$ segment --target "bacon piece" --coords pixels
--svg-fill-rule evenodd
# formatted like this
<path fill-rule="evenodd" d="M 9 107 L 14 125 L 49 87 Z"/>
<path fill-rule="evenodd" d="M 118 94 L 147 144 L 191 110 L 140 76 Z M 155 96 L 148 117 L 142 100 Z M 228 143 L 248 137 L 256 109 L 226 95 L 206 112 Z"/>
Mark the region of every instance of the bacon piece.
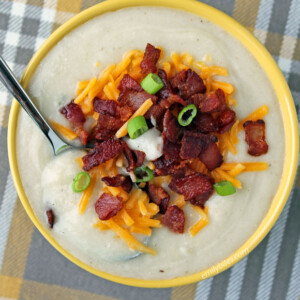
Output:
<path fill-rule="evenodd" d="M 259 156 L 268 152 L 268 145 L 265 139 L 265 122 L 262 120 L 259 120 L 255 121 L 246 121 L 243 125 L 245 132 L 245 139 L 248 145 L 249 145 L 248 152 L 250 155 L 255 156 Z"/>
<path fill-rule="evenodd" d="M 182 210 L 178 207 L 175 205 L 168 207 L 162 219 L 162 223 L 166 226 L 172 231 L 176 233 L 183 233 L 184 231 L 185 218 L 183 210 Z"/>
<path fill-rule="evenodd" d="M 119 107 L 119 111 L 120 119 L 122 122 L 126 122 L 131 116 L 133 114 L 133 110 L 127 105 L 121 107 Z"/>
<path fill-rule="evenodd" d="M 116 215 L 122 208 L 123 207 L 122 198 L 117 196 L 116 197 L 111 195 L 107 193 L 103 193 L 97 201 L 96 200 L 95 206 L 95 210 L 101 220 L 107 220 Z"/>
<path fill-rule="evenodd" d="M 171 95 L 167 98 L 162 101 L 167 101 L 168 103 L 168 108 L 172 106 L 173 104 L 178 103 L 184 106 L 188 105 L 186 103 L 180 96 L 174 94 L 172 95 Z"/>
<path fill-rule="evenodd" d="M 132 151 L 135 158 L 136 163 L 136 167 L 140 167 L 143 163 L 146 156 L 146 154 L 142 151 L 136 150 L 134 150 Z"/>
<path fill-rule="evenodd" d="M 71 124 L 75 132 L 79 138 L 82 144 L 85 145 L 87 144 L 88 135 L 83 129 L 83 124 L 85 123 L 86 119 L 79 105 L 78 105 L 72 101 L 70 103 L 63 107 L 59 110 Z"/>
<path fill-rule="evenodd" d="M 196 158 L 212 143 L 217 141 L 217 139 L 214 135 L 206 134 L 205 134 L 198 132 L 185 131 L 184 135 L 181 142 L 180 157 L 183 159 L 189 159 Z"/>
<path fill-rule="evenodd" d="M 204 113 L 212 113 L 221 111 L 225 109 L 226 105 L 224 92 L 220 89 L 218 89 L 215 93 L 209 94 L 201 101 L 200 102 L 199 107 L 201 112 Z M 219 94 L 219 98 L 218 96 Z"/>
<path fill-rule="evenodd" d="M 181 133 L 181 128 L 178 124 L 178 123 L 177 119 L 173 116 L 170 110 L 167 110 L 164 116 L 163 121 L 163 131 L 162 133 L 170 142 L 175 143 L 179 142 L 179 140 Z"/>
<path fill-rule="evenodd" d="M 143 91 L 143 90 L 139 83 L 133 78 L 128 74 L 125 74 L 122 79 L 120 83 L 119 84 L 118 88 L 120 91 L 131 90 L 139 92 Z"/>
<path fill-rule="evenodd" d="M 134 111 L 136 111 L 147 99 L 151 98 L 152 102 L 155 104 L 157 100 L 157 96 L 148 94 L 146 91 L 136 92 L 138 91 L 130 90 L 126 90 L 121 92 L 118 98 L 118 103 L 119 101 L 121 106 L 127 105 Z"/>
<path fill-rule="evenodd" d="M 159 128 L 161 127 L 163 119 L 166 109 L 160 103 L 152 106 L 150 108 L 145 115 L 145 118 L 151 120 L 151 118 L 153 118 L 156 124 L 156 127 Z"/>
<path fill-rule="evenodd" d="M 200 103 L 204 101 L 205 101 L 206 97 L 206 95 L 201 93 L 196 93 L 198 94 L 195 94 L 188 98 L 186 101 L 187 104 L 193 104 L 198 108 L 200 107 Z"/>
<path fill-rule="evenodd" d="M 203 93 L 207 90 L 204 84 L 202 79 L 200 78 L 198 74 L 190 69 L 186 70 L 183 70 L 179 72 L 172 78 L 170 80 L 171 85 L 173 89 L 177 89 L 179 91 L 179 95 L 184 99 L 187 99 L 193 95 L 199 93 Z"/>
<path fill-rule="evenodd" d="M 102 177 L 101 179 L 105 184 L 109 186 L 117 187 L 121 186 L 128 194 L 131 191 L 132 187 L 132 182 L 129 176 L 126 176 L 118 174 L 118 175 L 111 177 Z"/>
<path fill-rule="evenodd" d="M 100 165 L 100 164 L 105 162 L 122 152 L 123 148 L 120 142 L 113 137 L 97 145 L 86 155 L 82 157 L 82 158 L 84 165 L 83 170 L 88 171 L 94 167 Z"/>
<path fill-rule="evenodd" d="M 154 175 L 157 176 L 162 176 L 171 175 L 174 177 L 184 177 L 192 174 L 196 172 L 187 166 L 188 162 L 190 162 L 186 160 L 182 160 L 179 162 L 173 159 L 167 159 L 163 156 L 153 162 L 155 166 Z"/>
<path fill-rule="evenodd" d="M 96 127 L 93 130 L 90 136 L 90 139 L 96 139 L 100 141 L 102 140 L 106 140 L 110 137 L 112 137 L 115 133 L 123 124 L 123 122 L 119 119 L 115 117 L 108 114 L 105 114 L 99 113 L 99 118 L 98 118 Z"/>
<path fill-rule="evenodd" d="M 93 103 L 94 109 L 97 112 L 101 114 L 108 114 L 112 116 L 117 116 L 118 112 L 118 104 L 116 101 L 112 100 L 104 100 L 97 98 L 95 98 Z"/>
<path fill-rule="evenodd" d="M 49 226 L 52 230 L 54 224 L 55 218 L 54 214 L 52 210 L 53 209 L 48 209 L 46 212 L 47 217 Z"/>
<path fill-rule="evenodd" d="M 217 124 L 211 114 L 204 114 L 198 113 L 195 118 L 193 123 L 195 124 L 196 129 L 203 133 L 208 133 L 217 132 L 218 130 Z"/>
<path fill-rule="evenodd" d="M 133 171 L 136 167 L 140 167 L 143 163 L 146 155 L 143 151 L 136 150 L 132 150 L 130 149 L 125 141 L 121 141 L 123 148 L 123 152 L 127 161 L 128 165 L 127 167 L 127 171 Z"/>
<path fill-rule="evenodd" d="M 207 149 L 202 152 L 199 156 L 199 158 L 205 165 L 209 171 L 211 171 L 221 165 L 223 161 L 223 156 L 222 156 L 218 147 L 216 143 L 213 143 L 209 145 Z"/>
<path fill-rule="evenodd" d="M 71 101 L 70 103 L 60 109 L 60 113 L 64 115 L 67 120 L 74 126 L 83 125 L 83 124 L 86 120 L 86 119 L 79 105 Z"/>
<path fill-rule="evenodd" d="M 200 173 L 195 173 L 185 177 L 178 178 L 180 177 L 173 177 L 171 182 L 169 186 L 172 190 L 180 194 L 184 195 L 185 201 L 190 201 L 197 206 L 201 199 L 201 205 L 205 203 L 213 192 L 213 180 L 209 177 Z"/>
<path fill-rule="evenodd" d="M 157 93 L 158 99 L 165 99 L 173 95 L 173 92 L 170 84 L 168 80 L 166 72 L 162 69 L 159 69 L 158 72 L 158 76 L 160 77 L 164 84 L 164 87 L 160 90 Z"/>
<path fill-rule="evenodd" d="M 234 111 L 228 108 L 225 109 L 225 110 L 221 112 L 220 116 L 218 118 L 218 124 L 219 130 L 218 132 L 222 134 L 229 130 L 231 128 L 235 121 L 236 115 Z"/>
<path fill-rule="evenodd" d="M 178 143 L 174 143 L 170 142 L 163 134 L 163 147 L 162 151 L 164 155 L 167 159 L 178 159 L 179 157 L 180 148 L 180 144 Z"/>
<path fill-rule="evenodd" d="M 154 185 L 155 184 L 149 184 L 148 187 L 148 191 L 151 201 L 158 205 L 160 208 L 160 212 L 161 214 L 165 214 L 166 211 L 169 203 L 170 197 L 168 194 L 162 187 Z"/>
<path fill-rule="evenodd" d="M 160 49 L 156 48 L 152 45 L 149 42 L 146 47 L 143 59 L 140 65 L 142 73 L 145 75 L 146 75 L 149 73 L 156 73 L 157 69 L 156 64 L 159 59 L 161 51 Z"/>
<path fill-rule="evenodd" d="M 123 151 L 125 157 L 127 161 L 127 171 L 133 171 L 136 167 L 136 162 L 134 157 L 133 152 L 128 146 L 126 142 L 122 140 L 121 143 L 122 143 Z"/>

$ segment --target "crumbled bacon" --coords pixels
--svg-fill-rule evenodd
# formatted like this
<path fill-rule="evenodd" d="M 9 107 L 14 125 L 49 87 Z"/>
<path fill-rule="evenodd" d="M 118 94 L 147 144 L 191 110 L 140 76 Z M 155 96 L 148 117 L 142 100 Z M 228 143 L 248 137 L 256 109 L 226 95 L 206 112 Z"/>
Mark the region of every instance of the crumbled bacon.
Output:
<path fill-rule="evenodd" d="M 143 90 L 139 83 L 133 78 L 128 74 L 125 74 L 122 79 L 120 83 L 119 84 L 118 89 L 121 91 L 129 90 L 133 90 L 139 92 L 143 91 Z"/>
<path fill-rule="evenodd" d="M 55 218 L 54 214 L 52 210 L 53 209 L 48 209 L 46 212 L 47 217 L 49 226 L 52 230 L 54 224 Z"/>
<path fill-rule="evenodd" d="M 210 133 L 217 132 L 218 130 L 218 128 L 216 122 L 212 116 L 213 115 L 208 114 L 204 114 L 198 113 L 195 118 L 193 123 L 195 124 L 196 129 L 203 133 Z"/>
<path fill-rule="evenodd" d="M 164 84 L 164 87 L 160 90 L 158 92 L 156 95 L 157 95 L 159 99 L 163 99 L 167 98 L 172 95 L 173 95 L 173 92 L 170 84 L 168 80 L 166 72 L 163 69 L 159 69 L 158 71 L 158 75 L 162 80 Z"/>
<path fill-rule="evenodd" d="M 180 144 L 178 143 L 174 143 L 170 142 L 163 134 L 163 147 L 162 151 L 164 155 L 167 159 L 178 159 L 179 157 L 180 148 Z"/>
<path fill-rule="evenodd" d="M 116 101 L 112 100 L 103 100 L 96 97 L 94 100 L 93 104 L 94 108 L 94 111 L 98 112 L 100 114 L 108 114 L 112 116 L 117 116 L 118 110 L 118 104 Z"/>
<path fill-rule="evenodd" d="M 112 116 L 108 114 L 104 114 L 100 113 L 98 118 L 96 127 L 93 130 L 90 136 L 90 139 L 96 139 L 100 141 L 104 141 L 113 136 L 118 129 L 123 125 L 122 121 L 116 117 Z"/>
<path fill-rule="evenodd" d="M 223 156 L 222 156 L 218 147 L 216 143 L 213 143 L 209 145 L 207 149 L 202 152 L 199 156 L 199 158 L 205 165 L 209 171 L 211 171 L 221 165 L 223 161 Z"/>
<path fill-rule="evenodd" d="M 152 106 L 150 108 L 145 115 L 145 118 L 149 120 L 153 119 L 155 123 L 157 128 L 161 128 L 162 123 L 163 119 L 166 110 L 160 103 Z"/>
<path fill-rule="evenodd" d="M 210 113 L 219 112 L 225 109 L 226 106 L 225 97 L 222 96 L 223 91 L 219 89 L 221 92 L 215 91 L 217 92 L 206 95 L 202 101 L 200 101 L 199 107 L 201 112 L 204 113 Z M 217 96 L 220 95 L 219 97 Z"/>
<path fill-rule="evenodd" d="M 218 132 L 222 134 L 229 130 L 232 126 L 234 124 L 236 115 L 234 111 L 228 108 L 227 108 L 223 111 L 222 111 L 218 119 L 218 124 L 219 130 Z"/>
<path fill-rule="evenodd" d="M 82 125 L 86 120 L 86 119 L 79 105 L 71 101 L 70 103 L 60 109 L 60 113 L 64 115 L 67 120 L 73 125 L 75 126 L 78 125 Z"/>
<path fill-rule="evenodd" d="M 83 129 L 83 124 L 85 123 L 86 119 L 79 105 L 78 105 L 72 101 L 71 102 L 59 110 L 71 124 L 74 129 L 75 132 L 79 138 L 82 144 L 85 145 L 87 144 L 88 135 Z"/>
<path fill-rule="evenodd" d="M 133 171 L 136 167 L 136 162 L 133 153 L 132 149 L 131 151 L 130 149 L 125 141 L 121 141 L 123 149 L 123 152 L 125 157 L 127 161 L 127 171 Z"/>
<path fill-rule="evenodd" d="M 167 159 L 163 156 L 153 162 L 155 166 L 154 175 L 157 176 L 162 176 L 171 175 L 174 177 L 184 177 L 192 174 L 196 172 L 187 166 L 188 162 L 187 160 L 182 160 L 179 162 L 173 159 Z"/>
<path fill-rule="evenodd" d="M 121 106 L 127 105 L 128 106 L 134 111 L 136 111 L 147 99 L 151 98 L 152 102 L 155 104 L 157 100 L 157 96 L 148 94 L 146 91 L 140 91 L 140 92 L 132 90 L 126 90 L 121 92 L 118 98 L 118 102 L 120 102 Z"/>
<path fill-rule="evenodd" d="M 133 150 L 133 152 L 135 159 L 136 163 L 136 167 L 140 167 L 143 163 L 146 156 L 146 154 L 142 151 L 137 150 Z"/>
<path fill-rule="evenodd" d="M 107 161 L 122 152 L 123 148 L 119 140 L 117 140 L 113 137 L 105 141 L 100 144 L 96 145 L 88 154 L 82 157 L 82 158 L 84 165 L 83 170 L 88 171 L 94 167 L 95 167 Z"/>
<path fill-rule="evenodd" d="M 170 142 L 175 143 L 179 142 L 179 138 L 181 134 L 181 128 L 178 123 L 177 119 L 173 116 L 170 110 L 167 110 L 164 116 L 163 121 L 163 131 L 162 133 Z"/>
<path fill-rule="evenodd" d="M 156 48 L 152 45 L 149 42 L 146 47 L 143 59 L 140 65 L 141 69 L 143 74 L 154 73 L 156 73 L 157 69 L 156 64 L 159 59 L 161 51 L 160 49 Z"/>
<path fill-rule="evenodd" d="M 107 193 L 103 193 L 97 201 L 96 200 L 95 206 L 95 210 L 101 220 L 107 220 L 114 216 L 122 209 L 123 205 L 122 198 L 117 196 L 116 197 L 111 195 Z"/>
<path fill-rule="evenodd" d="M 212 143 L 217 141 L 217 138 L 213 135 L 200 133 L 200 132 L 185 131 L 184 135 L 181 142 L 180 157 L 183 159 L 189 159 L 196 158 Z"/>
<path fill-rule="evenodd" d="M 172 231 L 176 233 L 183 233 L 184 231 L 185 218 L 183 210 L 182 210 L 178 207 L 175 205 L 168 207 L 162 219 L 162 223 L 166 226 Z"/>
<path fill-rule="evenodd" d="M 204 93 L 206 90 L 206 88 L 203 81 L 196 72 L 195 72 L 190 69 L 186 70 L 183 70 L 178 73 L 172 78 L 170 80 L 171 85 L 174 90 L 177 89 L 179 92 L 179 94 L 182 98 L 187 99 L 193 95 L 199 93 Z"/>
<path fill-rule="evenodd" d="M 130 149 L 125 141 L 121 141 L 123 148 L 123 152 L 125 157 L 127 161 L 127 171 L 133 171 L 136 167 L 140 167 L 143 163 L 146 155 L 143 151 L 136 150 L 132 150 Z"/>
<path fill-rule="evenodd" d="M 248 152 L 250 155 L 255 156 L 259 156 L 268 152 L 268 145 L 265 138 L 265 122 L 262 120 L 258 120 L 256 121 L 248 121 L 243 124 L 243 125 L 245 132 L 245 139 L 248 145 L 249 145 Z"/>
<path fill-rule="evenodd" d="M 133 114 L 133 110 L 127 105 L 123 105 L 125 106 L 119 107 L 119 111 L 120 119 L 122 122 L 126 122 L 131 116 Z"/>
<path fill-rule="evenodd" d="M 160 213 L 163 214 L 166 212 L 167 208 L 169 203 L 170 197 L 168 194 L 162 187 L 154 185 L 155 184 L 149 184 L 148 186 L 148 190 L 149 196 L 151 201 L 158 205 L 160 208 Z"/>
<path fill-rule="evenodd" d="M 121 174 L 111 177 L 102 177 L 101 179 L 106 185 L 116 187 L 120 187 L 120 186 L 128 193 L 131 191 L 132 187 L 132 182 L 129 176 L 119 175 Z"/>
<path fill-rule="evenodd" d="M 200 173 L 195 173 L 185 177 L 178 178 L 180 177 L 173 177 L 171 182 L 169 186 L 172 190 L 180 194 L 184 195 L 185 201 L 191 201 L 192 203 L 196 203 L 197 199 L 201 199 L 201 202 L 205 202 L 213 192 L 213 180 L 209 177 Z"/>

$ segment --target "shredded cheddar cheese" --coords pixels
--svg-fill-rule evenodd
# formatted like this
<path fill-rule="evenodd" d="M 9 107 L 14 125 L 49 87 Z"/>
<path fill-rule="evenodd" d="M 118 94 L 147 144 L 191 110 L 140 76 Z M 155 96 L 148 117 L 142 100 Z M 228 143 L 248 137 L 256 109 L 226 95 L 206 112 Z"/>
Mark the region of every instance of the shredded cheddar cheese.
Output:
<path fill-rule="evenodd" d="M 79 204 L 79 212 L 80 214 L 84 213 L 84 212 L 91 197 L 94 191 L 94 189 L 96 182 L 96 176 L 90 176 L 90 183 L 88 187 L 84 190 Z"/>
<path fill-rule="evenodd" d="M 207 216 L 208 212 L 207 206 L 203 211 L 203 209 L 197 206 L 193 206 L 194 210 L 201 216 L 201 219 L 195 224 L 191 227 L 189 231 L 191 236 L 195 236 L 200 230 L 208 224 L 208 220 Z"/>
<path fill-rule="evenodd" d="M 240 122 L 239 130 L 242 130 L 243 126 L 243 124 L 247 121 L 257 121 L 258 119 L 262 119 L 263 117 L 267 115 L 269 109 L 268 105 L 263 105 L 249 115 Z"/>
<path fill-rule="evenodd" d="M 77 138 L 77 134 L 73 131 L 72 130 L 65 127 L 53 121 L 50 121 L 50 125 L 57 131 L 60 133 L 69 140 L 75 140 L 73 139 Z"/>

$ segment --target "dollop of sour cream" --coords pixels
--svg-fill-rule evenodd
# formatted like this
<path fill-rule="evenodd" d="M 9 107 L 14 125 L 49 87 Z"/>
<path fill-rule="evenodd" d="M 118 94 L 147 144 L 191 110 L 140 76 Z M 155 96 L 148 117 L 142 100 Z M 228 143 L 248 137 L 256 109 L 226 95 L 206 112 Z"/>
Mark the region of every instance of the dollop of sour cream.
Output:
<path fill-rule="evenodd" d="M 138 138 L 134 139 L 126 138 L 125 141 L 129 147 L 130 149 L 135 150 L 143 151 L 146 155 L 146 159 L 150 161 L 154 160 L 162 156 L 163 140 L 161 134 L 161 132 L 155 128 L 152 128 L 145 133 L 139 136 Z"/>

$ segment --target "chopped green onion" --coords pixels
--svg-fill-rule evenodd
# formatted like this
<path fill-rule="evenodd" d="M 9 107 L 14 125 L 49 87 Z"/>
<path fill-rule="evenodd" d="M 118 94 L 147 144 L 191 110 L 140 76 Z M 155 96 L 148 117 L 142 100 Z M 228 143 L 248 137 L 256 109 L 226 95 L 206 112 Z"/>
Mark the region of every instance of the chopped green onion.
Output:
<path fill-rule="evenodd" d="M 228 181 L 221 181 L 219 182 L 214 184 L 213 186 L 215 190 L 219 195 L 224 196 L 230 195 L 235 193 L 236 191 L 236 190 L 232 183 Z"/>
<path fill-rule="evenodd" d="M 197 114 L 197 109 L 195 105 L 194 104 L 190 104 L 181 110 L 178 116 L 178 121 L 181 126 L 188 126 L 192 121 Z"/>
<path fill-rule="evenodd" d="M 89 186 L 90 182 L 90 177 L 89 173 L 85 172 L 79 172 L 75 177 L 72 184 L 72 188 L 74 192 L 81 192 L 83 191 Z"/>
<path fill-rule="evenodd" d="M 156 74 L 152 73 L 150 73 L 142 80 L 141 85 L 142 87 L 147 93 L 152 94 L 156 94 L 159 90 L 163 88 L 164 84 L 160 77 Z"/>
<path fill-rule="evenodd" d="M 127 127 L 128 133 L 131 139 L 135 139 L 147 131 L 148 131 L 148 126 L 147 124 L 144 116 L 136 116 L 128 122 Z"/>
<path fill-rule="evenodd" d="M 147 167 L 143 166 L 142 166 L 135 169 L 134 172 L 136 176 L 136 182 L 138 183 L 151 181 L 150 180 L 154 177 L 153 172 L 153 171 Z"/>

